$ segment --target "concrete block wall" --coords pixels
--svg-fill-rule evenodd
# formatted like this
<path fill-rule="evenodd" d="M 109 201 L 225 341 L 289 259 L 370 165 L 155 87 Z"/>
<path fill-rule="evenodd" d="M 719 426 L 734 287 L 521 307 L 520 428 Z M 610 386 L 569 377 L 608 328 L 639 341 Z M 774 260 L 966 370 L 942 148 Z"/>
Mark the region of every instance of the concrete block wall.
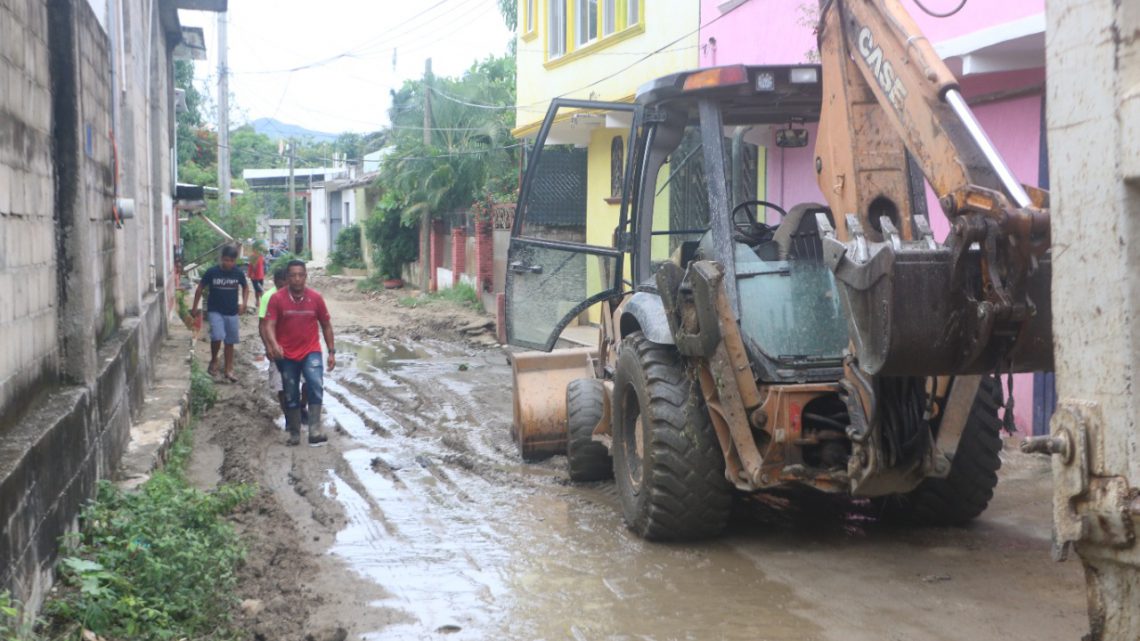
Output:
<path fill-rule="evenodd" d="M 0 588 L 35 610 L 50 584 L 60 536 L 74 528 L 81 505 L 93 495 L 98 480 L 111 477 L 129 443 L 131 422 L 138 415 L 152 376 L 153 361 L 166 330 L 173 245 L 170 168 L 172 89 L 169 37 L 177 33 L 177 12 L 168 1 L 125 0 L 122 26 L 113 14 L 100 21 L 86 0 L 0 0 Z M 136 200 L 136 216 L 117 226 L 111 216 L 118 177 L 118 196 Z M 112 141 L 118 141 L 118 172 Z"/>
<path fill-rule="evenodd" d="M 58 364 L 55 228 L 53 217 L 53 166 L 51 160 L 51 119 L 47 32 L 47 7 L 42 3 L 23 0 L 0 0 L 0 407 L 25 406 L 26 391 L 56 377 Z"/>
<path fill-rule="evenodd" d="M 89 283 L 93 288 L 97 310 L 94 333 L 100 342 L 107 340 L 115 331 L 125 312 L 125 306 L 117 289 L 121 272 L 116 245 L 121 234 L 114 224 L 111 213 L 114 188 L 114 170 L 110 134 L 112 127 L 111 63 L 108 39 L 86 2 L 76 3 L 78 64 L 79 94 L 80 208 L 83 218 L 93 231 L 93 253 Z"/>

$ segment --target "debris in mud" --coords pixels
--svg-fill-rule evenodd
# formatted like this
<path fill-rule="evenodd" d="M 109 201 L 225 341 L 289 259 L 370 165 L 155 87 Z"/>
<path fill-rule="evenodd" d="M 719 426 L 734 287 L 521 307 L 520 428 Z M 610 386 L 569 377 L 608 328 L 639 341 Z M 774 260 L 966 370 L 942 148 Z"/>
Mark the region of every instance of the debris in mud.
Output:
<path fill-rule="evenodd" d="M 370 469 L 376 472 L 389 471 L 398 471 L 403 467 L 385 460 L 381 457 L 377 456 L 370 460 Z"/>
<path fill-rule="evenodd" d="M 446 634 L 451 634 L 459 632 L 463 629 L 460 626 L 452 624 L 447 624 L 439 627 L 436 630 L 437 633 Z"/>
<path fill-rule="evenodd" d="M 494 321 L 491 320 L 473 322 L 459 328 L 462 333 L 469 335 L 475 335 L 494 330 Z"/>
<path fill-rule="evenodd" d="M 949 575 L 927 575 L 922 578 L 923 582 L 928 583 L 933 583 L 948 582 L 953 578 Z"/>
<path fill-rule="evenodd" d="M 462 363 L 460 364 L 459 364 L 457 370 L 463 372 L 468 371 L 469 367 L 467 363 Z"/>
<path fill-rule="evenodd" d="M 243 614 L 248 617 L 253 617 L 258 615 L 265 609 L 265 605 L 263 601 L 259 599 L 246 599 L 241 602 L 240 606 Z"/>
<path fill-rule="evenodd" d="M 315 634 L 310 633 L 305 636 L 305 641 L 345 641 L 347 634 L 347 629 L 340 627 L 326 629 Z"/>
<path fill-rule="evenodd" d="M 427 468 L 433 467 L 435 465 L 428 456 L 420 454 L 416 456 L 414 460 L 422 467 Z"/>
<path fill-rule="evenodd" d="M 458 467 L 468 471 L 476 471 L 476 464 L 470 457 L 464 454 L 447 454 L 442 459 L 445 464 Z"/>

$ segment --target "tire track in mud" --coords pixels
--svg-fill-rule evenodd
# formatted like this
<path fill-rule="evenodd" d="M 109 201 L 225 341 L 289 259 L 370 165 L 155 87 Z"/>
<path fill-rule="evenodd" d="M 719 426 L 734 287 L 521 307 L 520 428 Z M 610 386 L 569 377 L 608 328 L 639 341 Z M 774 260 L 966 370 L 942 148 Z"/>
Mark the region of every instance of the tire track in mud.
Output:
<path fill-rule="evenodd" d="M 504 363 L 486 374 L 501 387 L 504 374 L 509 386 L 509 371 L 500 352 L 467 352 L 434 355 L 430 360 L 402 361 L 389 370 L 354 361 L 326 376 L 326 414 L 344 435 L 335 444 L 345 465 L 328 470 L 323 494 L 342 505 L 347 524 L 337 535 L 331 552 L 345 560 L 356 572 L 375 581 L 396 597 L 380 605 L 407 613 L 414 622 L 383 629 L 383 639 L 421 638 L 443 629 L 452 639 L 485 638 L 486 629 L 502 628 L 495 620 L 503 614 L 493 603 L 508 590 L 495 568 L 510 562 L 500 517 L 512 502 L 502 500 L 493 486 L 504 468 L 514 465 L 499 448 L 482 446 L 488 430 L 507 431 L 500 418 L 477 397 L 484 385 L 466 380 L 465 371 L 489 369 L 492 363 Z"/>

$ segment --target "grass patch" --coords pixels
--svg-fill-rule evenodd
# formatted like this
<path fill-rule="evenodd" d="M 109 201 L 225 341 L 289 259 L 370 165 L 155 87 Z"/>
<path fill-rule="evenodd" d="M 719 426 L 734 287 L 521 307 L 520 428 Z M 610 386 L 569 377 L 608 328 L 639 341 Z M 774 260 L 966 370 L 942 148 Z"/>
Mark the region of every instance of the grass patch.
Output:
<path fill-rule="evenodd" d="M 252 485 L 225 485 L 210 494 L 189 487 L 183 474 L 192 446 L 192 428 L 185 429 L 172 447 L 168 464 L 135 492 L 124 492 L 105 480 L 98 485 L 97 498 L 81 512 L 81 532 L 64 537 L 59 571 L 64 593 L 44 606 L 54 637 L 72 638 L 82 628 L 112 639 L 237 639 L 241 634 L 229 628 L 230 613 L 236 604 L 237 569 L 245 554 L 237 536 L 223 517 L 255 493 Z"/>
<path fill-rule="evenodd" d="M 214 406 L 217 401 L 217 391 L 213 380 L 197 360 L 191 358 L 190 391 L 190 410 L 193 415 L 200 415 Z"/>
<path fill-rule="evenodd" d="M 432 293 L 401 297 L 398 301 L 399 306 L 415 309 L 417 307 L 442 301 L 477 310 L 482 310 L 480 296 L 473 287 L 465 283 L 460 283 L 452 287 Z"/>
<path fill-rule="evenodd" d="M 373 272 L 364 278 L 358 281 L 356 285 L 358 291 L 365 292 L 373 292 L 382 291 L 385 289 L 383 283 L 384 279 L 379 273 Z"/>

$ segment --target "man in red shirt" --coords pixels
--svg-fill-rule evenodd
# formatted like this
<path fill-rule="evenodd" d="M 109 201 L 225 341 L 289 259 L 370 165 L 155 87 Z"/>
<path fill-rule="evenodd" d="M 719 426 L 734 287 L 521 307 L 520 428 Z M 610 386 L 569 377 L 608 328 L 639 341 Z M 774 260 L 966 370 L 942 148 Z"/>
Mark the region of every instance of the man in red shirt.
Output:
<path fill-rule="evenodd" d="M 265 333 L 269 355 L 275 362 L 282 376 L 285 396 L 286 427 L 289 434 L 288 445 L 299 445 L 301 418 L 300 385 L 302 377 L 305 383 L 309 417 L 309 444 L 318 445 L 327 440 L 321 425 L 323 390 L 323 373 L 318 325 L 323 333 L 328 353 L 327 366 L 331 372 L 335 367 L 335 350 L 333 332 L 330 317 L 323 299 L 316 291 L 306 287 L 307 273 L 305 262 L 293 259 L 287 266 L 287 286 L 273 294 L 267 305 Z"/>

